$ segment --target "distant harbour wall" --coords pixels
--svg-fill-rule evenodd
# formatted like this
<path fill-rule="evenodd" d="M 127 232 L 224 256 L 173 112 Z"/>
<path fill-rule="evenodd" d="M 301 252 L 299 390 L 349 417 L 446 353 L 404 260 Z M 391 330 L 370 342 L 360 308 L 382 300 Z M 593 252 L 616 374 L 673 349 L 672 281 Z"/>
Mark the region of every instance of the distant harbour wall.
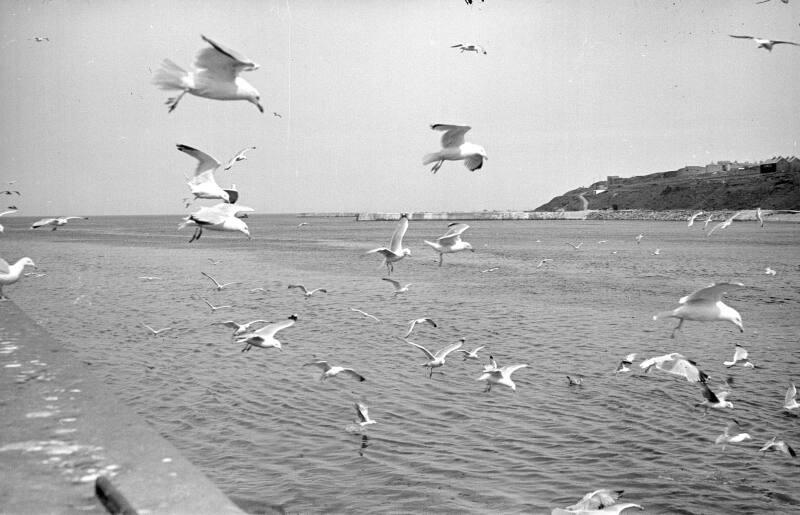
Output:
<path fill-rule="evenodd" d="M 479 211 L 477 212 L 412 212 L 408 214 L 410 220 L 533 220 L 553 220 L 557 219 L 570 220 L 584 220 L 591 211 L 570 211 L 548 212 L 520 211 Z M 386 221 L 397 220 L 401 217 L 399 212 L 363 212 L 357 214 L 356 221 Z"/>

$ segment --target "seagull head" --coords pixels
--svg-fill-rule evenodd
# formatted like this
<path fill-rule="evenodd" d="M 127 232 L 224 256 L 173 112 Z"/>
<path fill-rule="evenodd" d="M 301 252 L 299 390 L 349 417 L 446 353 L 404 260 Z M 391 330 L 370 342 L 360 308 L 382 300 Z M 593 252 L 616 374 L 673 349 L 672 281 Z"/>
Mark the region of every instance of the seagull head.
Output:
<path fill-rule="evenodd" d="M 33 261 L 33 260 L 28 257 L 25 257 L 20 260 L 20 264 L 21 263 L 23 268 L 26 266 L 31 266 L 35 268 L 38 268 Z"/>
<path fill-rule="evenodd" d="M 410 256 L 411 254 L 411 252 L 409 248 L 403 248 L 402 251 L 403 256 Z"/>
<path fill-rule="evenodd" d="M 469 250 L 472 252 L 474 252 L 474 249 L 470 243 L 466 242 L 464 242 L 464 248 Z"/>

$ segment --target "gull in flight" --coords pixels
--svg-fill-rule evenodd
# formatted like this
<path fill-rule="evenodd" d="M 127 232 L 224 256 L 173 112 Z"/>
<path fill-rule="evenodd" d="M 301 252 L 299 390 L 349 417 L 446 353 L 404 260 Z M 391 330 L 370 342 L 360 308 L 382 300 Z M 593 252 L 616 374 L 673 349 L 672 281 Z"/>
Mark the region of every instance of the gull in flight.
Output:
<path fill-rule="evenodd" d="M 620 362 L 614 372 L 616 374 L 630 371 L 630 367 L 635 359 L 637 353 L 631 353 L 624 357 Z"/>
<path fill-rule="evenodd" d="M 763 0 L 756 2 L 756 4 L 761 4 L 769 2 L 771 0 Z M 787 4 L 788 4 L 789 0 L 781 0 L 782 3 Z"/>
<path fill-rule="evenodd" d="M 766 267 L 765 270 L 765 274 L 774 276 L 777 272 L 769 267 Z"/>
<path fill-rule="evenodd" d="M 654 255 L 660 255 L 660 248 L 656 248 L 652 253 Z"/>
<path fill-rule="evenodd" d="M 221 263 L 222 261 L 223 260 L 219 260 L 211 258 L 207 258 L 209 262 L 213 265 L 217 265 Z"/>
<path fill-rule="evenodd" d="M 33 38 L 32 39 L 36 42 L 43 42 L 47 41 L 48 42 L 50 41 L 49 37 L 43 36 L 37 36 Z"/>
<path fill-rule="evenodd" d="M 375 321 L 380 322 L 380 321 L 377 317 L 359 309 L 354 308 L 350 308 L 351 310 L 361 314 L 366 317 L 374 319 Z"/>
<path fill-rule="evenodd" d="M 707 236 L 711 236 L 714 231 L 718 229 L 722 229 L 726 228 L 731 225 L 734 219 L 743 213 L 743 211 L 738 211 L 725 220 L 719 223 L 712 228 L 707 234 Z"/>
<path fill-rule="evenodd" d="M 496 370 L 500 370 L 497 363 L 492 354 L 489 357 L 489 364 L 483 366 L 483 372 L 488 372 Z"/>
<path fill-rule="evenodd" d="M 367 251 L 367 253 L 380 253 L 384 258 L 383 264 L 386 266 L 389 274 L 393 271 L 393 264 L 407 256 L 411 255 L 410 249 L 402 247 L 402 240 L 408 228 L 409 223 L 407 214 L 404 213 L 400 215 L 400 219 L 392 235 L 388 248 L 382 247 Z"/>
<path fill-rule="evenodd" d="M 219 231 L 236 231 L 241 232 L 251 239 L 251 237 L 248 227 L 236 214 L 255 211 L 251 208 L 244 206 L 222 203 L 210 207 L 202 207 L 197 211 L 184 218 L 182 223 L 178 227 L 179 230 L 189 225 L 196 226 L 195 232 L 190 240 L 190 243 L 200 238 L 204 229 Z"/>
<path fill-rule="evenodd" d="M 156 73 L 153 82 L 161 89 L 183 91 L 176 97 L 169 98 L 166 103 L 169 107 L 169 113 L 174 110 L 183 96 L 188 93 L 196 96 L 218 100 L 244 100 L 253 103 L 263 114 L 264 110 L 260 102 L 259 92 L 248 82 L 238 75 L 243 71 L 250 71 L 258 69 L 259 65 L 235 51 L 213 41 L 202 34 L 202 39 L 212 46 L 200 50 L 195 59 L 193 71 L 188 72 L 169 59 L 164 59 L 162 66 Z"/>
<path fill-rule="evenodd" d="M 546 264 L 548 262 L 552 261 L 552 259 L 548 258 L 544 258 L 540 260 L 536 267 L 537 268 L 539 268 Z"/>
<path fill-rule="evenodd" d="M 393 285 L 395 289 L 393 293 L 395 295 L 408 292 L 409 288 L 413 283 L 407 283 L 401 286 L 401 283 L 395 280 L 388 278 L 382 278 L 382 280 L 389 282 Z"/>
<path fill-rule="evenodd" d="M 643 509 L 640 505 L 632 503 L 625 503 L 617 504 L 617 500 L 621 497 L 624 491 L 620 490 L 601 489 L 586 494 L 580 501 L 575 504 L 562 509 L 556 508 L 551 511 L 551 515 L 579 515 L 602 514 L 618 514 L 629 508 L 637 508 L 642 511 Z"/>
<path fill-rule="evenodd" d="M 168 331 L 172 329 L 171 327 L 168 327 L 160 329 L 155 329 L 147 324 L 143 323 L 141 324 L 148 329 L 152 335 L 157 337 L 158 336 L 162 333 Z"/>
<path fill-rule="evenodd" d="M 436 323 L 430 318 L 419 318 L 409 321 L 409 327 L 408 331 L 405 336 L 406 339 L 409 336 L 416 326 L 418 324 L 426 323 L 436 328 L 438 327 Z"/>
<path fill-rule="evenodd" d="M 468 351 L 463 349 L 458 349 L 458 351 L 464 355 L 463 358 L 464 362 L 469 359 L 479 360 L 478 352 L 484 348 L 484 346 L 479 346 L 472 351 Z M 463 338 L 461 342 L 465 341 Z"/>
<path fill-rule="evenodd" d="M 705 213 L 702 210 L 690 216 L 688 220 L 688 227 L 691 227 L 694 223 L 696 218 L 701 215 Z"/>
<path fill-rule="evenodd" d="M 481 273 L 493 272 L 499 270 L 499 267 L 492 267 L 488 269 L 481 270 Z"/>
<path fill-rule="evenodd" d="M 742 283 L 718 283 L 701 289 L 679 299 L 680 306 L 672 310 L 661 312 L 653 316 L 654 320 L 672 317 L 680 320 L 678 324 L 673 330 L 671 337 L 674 338 L 675 332 L 679 330 L 685 320 L 702 321 L 706 322 L 713 321 L 726 321 L 732 323 L 738 327 L 740 332 L 744 332 L 741 316 L 735 309 L 721 302 L 721 296 L 732 290 L 745 287 Z"/>
<path fill-rule="evenodd" d="M 201 274 L 209 279 L 213 282 L 215 286 L 217 291 L 221 291 L 224 288 L 231 285 L 239 284 L 242 282 L 238 281 L 223 283 L 218 282 L 215 278 L 206 273 L 201 271 Z"/>
<path fill-rule="evenodd" d="M 444 253 L 453 253 L 465 250 L 474 251 L 470 243 L 461 240 L 461 234 L 469 228 L 469 225 L 455 222 L 448 225 L 449 229 L 444 235 L 436 239 L 436 243 L 426 240 L 422 240 L 439 253 L 439 266 L 442 266 Z"/>
<path fill-rule="evenodd" d="M 723 433 L 716 438 L 715 445 L 721 445 L 723 452 L 727 444 L 732 443 L 738 443 L 746 440 L 750 440 L 753 438 L 747 433 L 741 433 L 731 434 L 739 428 L 739 424 L 736 420 L 732 420 L 725 428 Z"/>
<path fill-rule="evenodd" d="M 214 177 L 214 171 L 220 166 L 220 162 L 211 156 L 201 151 L 183 144 L 177 144 L 176 146 L 179 151 L 183 152 L 199 161 L 193 177 L 187 183 L 188 186 L 194 199 L 220 199 L 227 203 L 233 203 L 236 199 L 231 199 L 228 191 L 219 186 Z"/>
<path fill-rule="evenodd" d="M 762 211 L 760 207 L 757 207 L 755 215 L 756 216 L 756 220 L 760 223 L 760 227 L 764 228 L 764 222 L 763 215 Z"/>
<path fill-rule="evenodd" d="M 435 174 L 441 167 L 446 159 L 453 161 L 463 160 L 466 167 L 471 171 L 479 170 L 482 167 L 484 159 L 488 159 L 485 149 L 481 146 L 464 141 L 464 135 L 472 128 L 468 126 L 441 124 L 435 124 L 431 126 L 431 129 L 444 132 L 441 139 L 442 150 L 425 155 L 423 159 L 423 165 L 435 163 L 431 170 Z"/>
<path fill-rule="evenodd" d="M 576 244 L 570 243 L 572 242 L 567 242 L 567 244 L 574 248 L 576 250 L 580 249 L 581 245 L 582 247 L 583 242 L 580 242 Z"/>
<path fill-rule="evenodd" d="M 261 319 L 257 319 L 243 324 L 240 324 L 232 320 L 221 322 L 216 322 L 211 325 L 222 325 L 233 329 L 232 337 L 239 336 L 249 331 L 252 325 L 258 323 L 270 323 L 270 321 Z"/>
<path fill-rule="evenodd" d="M 709 214 L 705 221 L 702 229 L 705 230 L 706 230 L 707 227 L 712 220 L 713 219 L 713 215 L 711 214 Z"/>
<path fill-rule="evenodd" d="M 718 394 L 712 391 L 705 382 L 701 382 L 702 392 L 704 399 L 701 403 L 695 404 L 695 407 L 704 406 L 704 413 L 707 413 L 709 407 L 717 409 L 733 408 L 733 403 L 726 400 L 730 392 L 728 391 L 720 391 Z"/>
<path fill-rule="evenodd" d="M 263 348 L 269 348 L 273 347 L 282 350 L 281 342 L 275 338 L 275 334 L 279 331 L 285 329 L 294 325 L 298 318 L 297 314 L 293 314 L 283 321 L 265 326 L 255 331 L 242 335 L 237 338 L 236 343 L 245 343 L 242 352 L 248 352 L 253 346 Z"/>
<path fill-rule="evenodd" d="M 566 374 L 566 378 L 568 379 L 568 385 L 571 386 L 582 386 L 583 381 L 583 377 L 574 377 L 567 375 Z"/>
<path fill-rule="evenodd" d="M 302 222 L 298 224 L 297 227 L 301 227 L 311 225 L 307 222 Z"/>
<path fill-rule="evenodd" d="M 361 428 L 368 425 L 376 423 L 376 421 L 370 418 L 368 411 L 368 406 L 362 402 L 356 402 L 355 406 L 357 417 L 357 422 Z"/>
<path fill-rule="evenodd" d="M 797 394 L 796 388 L 793 382 L 790 382 L 790 385 L 787 391 L 785 396 L 783 408 L 790 411 L 790 410 L 800 408 L 800 404 L 798 403 L 796 398 Z"/>
<path fill-rule="evenodd" d="M 327 293 L 327 290 L 323 288 L 317 288 L 312 290 L 308 290 L 304 285 L 300 284 L 290 284 L 287 289 L 301 289 L 303 293 L 305 298 L 307 299 L 317 292 Z"/>
<path fill-rule="evenodd" d="M 7 214 L 11 214 L 16 212 L 18 210 L 13 209 L 12 210 L 8 210 L 4 212 L 0 213 L 0 217 L 1 217 Z M 0 233 L 4 232 L 4 228 L 2 224 L 0 224 Z"/>
<path fill-rule="evenodd" d="M 467 52 L 483 53 L 485 56 L 487 53 L 483 46 L 475 44 L 465 44 L 459 43 L 454 45 L 449 48 L 460 48 L 460 53 Z"/>
<path fill-rule="evenodd" d="M 487 381 L 487 386 L 484 392 L 489 392 L 493 384 L 505 385 L 515 391 L 517 387 L 511 378 L 512 373 L 517 370 L 529 366 L 526 364 L 517 364 L 515 365 L 510 365 L 498 368 L 495 366 L 492 370 L 485 366 L 484 373 L 476 380 L 481 381 Z"/>
<path fill-rule="evenodd" d="M 79 219 L 88 220 L 88 217 L 70 216 L 66 217 L 44 218 L 39 220 L 35 222 L 31 225 L 31 229 L 36 229 L 40 227 L 49 226 L 53 226 L 52 231 L 54 231 L 59 227 L 67 224 L 69 220 L 74 219 Z"/>
<path fill-rule="evenodd" d="M 445 359 L 448 354 L 460 348 L 463 342 L 463 340 L 450 345 L 440 350 L 434 354 L 424 347 L 408 340 L 403 340 L 407 343 L 419 348 L 425 355 L 428 359 L 428 361 L 420 365 L 430 369 L 429 378 L 432 377 L 433 369 L 435 368 L 442 367 L 445 363 Z"/>
<path fill-rule="evenodd" d="M 273 116 L 279 118 L 283 118 L 281 114 L 277 112 L 273 111 Z"/>
<path fill-rule="evenodd" d="M 246 154 L 248 151 L 256 149 L 255 145 L 250 147 L 247 147 L 239 151 L 235 156 L 231 158 L 225 166 L 223 170 L 230 170 L 235 163 L 241 161 L 246 160 L 247 158 Z"/>
<path fill-rule="evenodd" d="M 687 359 L 680 354 L 675 352 L 669 354 L 655 357 L 642 361 L 640 365 L 644 372 L 642 373 L 648 373 L 653 366 L 663 371 L 686 378 L 688 382 L 700 382 L 704 384 L 708 378 L 708 375 L 697 367 L 695 362 Z"/>
<path fill-rule="evenodd" d="M 748 358 L 749 353 L 746 348 L 738 344 L 735 344 L 735 350 L 733 359 L 730 361 L 723 361 L 724 366 L 729 368 L 741 362 L 742 365 L 746 368 L 755 368 L 755 366 Z"/>
<path fill-rule="evenodd" d="M 212 312 L 215 312 L 220 309 L 226 308 L 230 308 L 233 307 L 229 305 L 225 305 L 215 306 L 208 301 L 207 299 L 203 298 L 201 298 L 202 301 L 208 305 Z"/>
<path fill-rule="evenodd" d="M 641 240 L 643 239 L 644 235 L 640 233 L 640 234 L 635 237 L 636 243 L 639 244 L 640 244 Z"/>
<path fill-rule="evenodd" d="M 15 262 L 12 266 L 0 257 L 0 301 L 7 300 L 3 293 L 3 286 L 9 285 L 17 282 L 20 278 L 25 267 L 28 266 L 37 267 L 29 257 L 24 257 Z"/>
<path fill-rule="evenodd" d="M 774 45 L 781 44 L 787 44 L 796 46 L 800 46 L 800 44 L 794 42 L 788 41 L 774 40 L 745 35 L 729 35 L 730 37 L 744 39 L 751 39 L 757 43 L 757 48 L 763 48 L 771 52 Z"/>
<path fill-rule="evenodd" d="M 777 451 L 792 457 L 792 458 L 796 457 L 796 453 L 793 448 L 781 440 L 777 440 L 777 437 L 774 437 L 765 443 L 765 445 L 757 452 Z"/>
<path fill-rule="evenodd" d="M 146 281 L 150 281 L 161 280 L 161 277 L 153 276 L 140 276 L 139 279 Z"/>
<path fill-rule="evenodd" d="M 350 368 L 346 368 L 339 366 L 331 366 L 326 360 L 319 360 L 307 363 L 303 366 L 317 366 L 323 371 L 319 379 L 320 381 L 324 381 L 341 373 L 349 375 L 360 382 L 365 381 L 365 378 Z"/>

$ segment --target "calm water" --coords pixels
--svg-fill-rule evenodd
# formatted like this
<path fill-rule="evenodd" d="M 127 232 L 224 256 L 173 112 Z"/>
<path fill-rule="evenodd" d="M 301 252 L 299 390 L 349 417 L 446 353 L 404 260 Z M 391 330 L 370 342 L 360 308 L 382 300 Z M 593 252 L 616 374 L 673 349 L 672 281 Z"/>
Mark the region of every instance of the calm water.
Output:
<path fill-rule="evenodd" d="M 576 501 L 586 492 L 603 487 L 625 489 L 625 499 L 644 505 L 647 513 L 787 513 L 799 510 L 798 460 L 756 450 L 775 434 L 800 449 L 800 421 L 780 410 L 790 377 L 800 383 L 800 225 L 737 223 L 707 239 L 698 226 L 666 222 L 475 221 L 465 235 L 477 252 L 446 256 L 442 268 L 422 241 L 443 234 L 447 222 L 411 222 L 405 241 L 414 254 L 396 265 L 393 278 L 413 284 L 408 294 L 395 297 L 376 256 L 363 252 L 388 243 L 394 222 L 355 223 L 352 219 L 304 219 L 311 224 L 299 229 L 293 216 L 253 216 L 247 221 L 255 238 L 209 232 L 190 246 L 190 231 L 176 232 L 178 217 L 109 217 L 75 222 L 55 232 L 27 231 L 28 219 L 3 218 L 7 233 L 0 235 L 0 255 L 8 260 L 30 255 L 47 275 L 7 286 L 6 293 L 50 332 L 90 360 L 112 389 L 208 474 L 237 503 L 250 512 L 462 512 L 545 513 Z M 639 359 L 675 351 L 693 359 L 716 380 L 733 375 L 732 410 L 703 412 L 693 406 L 702 399 L 700 388 L 664 372 L 612 374 L 621 357 L 635 351 Z M 745 334 L 729 324 L 686 323 L 675 339 L 669 339 L 673 321 L 651 321 L 652 314 L 675 306 L 678 298 L 711 282 L 741 281 L 749 287 L 726 298 L 743 315 Z M 455 355 L 429 380 L 422 353 L 402 341 L 408 319 L 430 315 L 440 326 L 418 328 L 410 339 L 434 350 L 465 337 L 467 349 L 483 345 L 482 357 L 492 354 L 500 364 L 529 363 L 514 374 L 517 391 L 495 386 L 489 394 L 477 380 L 484 362 L 465 362 Z M 219 321 L 279 320 L 297 312 L 299 323 L 278 335 L 285 348 L 242 352 Z M 363 384 L 342 377 L 319 383 L 317 368 L 301 366 L 313 357 L 352 367 L 368 378 Z M 733 416 L 755 440 L 721 449 L 712 443 Z M 365 399 L 377 424 L 360 433 L 350 431 L 356 399 Z M 746 346 L 759 369 L 724 368 L 736 342 Z M 296 282 L 330 291 L 307 300 L 286 285 Z M 243 284 L 216 291 L 200 272 Z M 156 339 L 140 323 L 174 329 Z M 583 387 L 568 387 L 565 374 L 584 375 Z M 200 298 L 234 307 L 211 313 Z M 359 316 L 351 307 L 373 313 L 381 322 Z M 764 274 L 766 265 L 778 271 L 774 277 Z M 537 269 L 541 257 L 554 260 Z M 584 241 L 579 251 L 566 244 Z M 632 238 L 644 233 L 640 246 Z"/>

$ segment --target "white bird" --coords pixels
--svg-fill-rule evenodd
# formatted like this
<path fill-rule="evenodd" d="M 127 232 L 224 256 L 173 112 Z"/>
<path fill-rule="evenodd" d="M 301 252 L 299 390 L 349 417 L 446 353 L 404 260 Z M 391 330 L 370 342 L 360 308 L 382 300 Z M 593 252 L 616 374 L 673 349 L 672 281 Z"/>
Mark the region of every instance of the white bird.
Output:
<path fill-rule="evenodd" d="M 469 228 L 468 224 L 454 222 L 448 225 L 449 229 L 446 233 L 438 238 L 433 242 L 426 240 L 422 240 L 439 253 L 439 266 L 442 266 L 443 258 L 443 253 L 453 253 L 465 250 L 474 251 L 470 243 L 462 241 L 461 234 Z"/>
<path fill-rule="evenodd" d="M 377 423 L 376 421 L 370 418 L 368 411 L 368 406 L 362 402 L 356 402 L 355 405 L 356 413 L 358 418 L 357 419 L 359 426 L 363 428 L 364 426 Z"/>
<path fill-rule="evenodd" d="M 221 283 L 213 277 L 206 273 L 201 271 L 201 274 L 211 280 L 214 284 L 217 291 L 221 291 L 224 288 L 231 285 L 240 284 L 240 281 L 229 282 L 225 283 Z"/>
<path fill-rule="evenodd" d="M 469 359 L 473 359 L 475 360 L 479 359 L 478 352 L 484 348 L 484 346 L 480 346 L 471 351 L 466 350 L 462 349 L 458 349 L 457 352 L 463 353 L 463 360 L 465 361 Z"/>
<path fill-rule="evenodd" d="M 287 289 L 301 289 L 306 299 L 310 298 L 314 294 L 317 292 L 327 293 L 327 290 L 324 288 L 319 288 L 308 290 L 304 285 L 300 284 L 290 284 Z"/>
<path fill-rule="evenodd" d="M 395 280 L 388 278 L 382 278 L 382 280 L 389 282 L 393 285 L 395 289 L 393 293 L 395 295 L 408 292 L 409 288 L 413 283 L 407 283 L 401 286 L 401 283 Z"/>
<path fill-rule="evenodd" d="M 215 306 L 208 301 L 207 299 L 203 298 L 201 298 L 202 301 L 208 305 L 212 312 L 214 312 L 220 309 L 229 308 L 233 306 L 227 305 L 225 305 Z"/>
<path fill-rule="evenodd" d="M 704 413 L 707 413 L 708 408 L 722 409 L 727 408 L 733 408 L 733 403 L 727 400 L 727 396 L 729 395 L 730 391 L 721 391 L 716 393 L 711 390 L 705 382 L 701 382 L 702 393 L 704 398 L 702 402 L 695 404 L 695 407 L 704 406 Z"/>
<path fill-rule="evenodd" d="M 485 149 L 481 146 L 473 143 L 465 142 L 464 135 L 472 128 L 468 126 L 442 124 L 433 124 L 430 129 L 444 132 L 441 139 L 442 150 L 425 155 L 423 159 L 423 165 L 435 163 L 431 170 L 435 174 L 441 167 L 446 159 L 453 161 L 463 160 L 466 167 L 471 171 L 479 170 L 482 167 L 484 158 L 488 160 Z"/>
<path fill-rule="evenodd" d="M 762 211 L 760 207 L 757 207 L 755 215 L 756 216 L 756 220 L 760 223 L 760 227 L 764 228 L 764 222 L 763 215 Z"/>
<path fill-rule="evenodd" d="M 688 227 L 691 227 L 694 223 L 696 218 L 701 215 L 705 213 L 702 210 L 697 212 L 690 216 L 688 220 Z"/>
<path fill-rule="evenodd" d="M 281 342 L 275 338 L 275 334 L 279 331 L 293 326 L 299 317 L 295 314 L 289 316 L 287 320 L 265 326 L 255 331 L 239 336 L 235 343 L 245 343 L 242 352 L 249 351 L 251 347 L 269 348 L 273 347 L 282 350 Z"/>
<path fill-rule="evenodd" d="M 428 359 L 428 361 L 420 365 L 430 369 L 429 377 L 432 377 L 433 369 L 435 368 L 442 367 L 445 363 L 445 359 L 448 354 L 460 348 L 463 342 L 463 340 L 450 345 L 440 350 L 434 354 L 424 347 L 408 340 L 403 340 L 407 343 L 419 348 L 425 355 Z"/>
<path fill-rule="evenodd" d="M 787 390 L 784 401 L 783 409 L 790 410 L 800 408 L 800 404 L 798 403 L 796 398 L 797 394 L 796 388 L 793 382 L 790 382 L 790 386 Z"/>
<path fill-rule="evenodd" d="M 365 378 L 350 368 L 346 368 L 339 366 L 331 366 L 326 360 L 319 360 L 307 363 L 303 366 L 316 366 L 323 371 L 319 379 L 320 381 L 324 381 L 341 373 L 351 376 L 361 382 L 365 381 Z"/>
<path fill-rule="evenodd" d="M 251 239 L 251 237 L 248 226 L 237 215 L 238 213 L 255 211 L 253 209 L 245 206 L 224 203 L 220 203 L 210 207 L 203 207 L 183 219 L 184 221 L 178 226 L 179 230 L 189 225 L 196 226 L 195 232 L 189 241 L 192 242 L 200 238 L 204 229 L 219 231 L 226 231 L 241 232 Z"/>
<path fill-rule="evenodd" d="M 562 509 L 556 508 L 551 511 L 551 515 L 582 515 L 605 514 L 618 514 L 629 508 L 634 508 L 643 509 L 641 506 L 633 503 L 625 503 L 617 504 L 617 501 L 624 491 L 620 490 L 601 489 L 587 494 L 577 503 Z"/>
<path fill-rule="evenodd" d="M 211 156 L 201 151 L 183 144 L 176 144 L 177 149 L 196 159 L 198 163 L 193 176 L 187 183 L 188 186 L 194 199 L 220 199 L 227 203 L 233 203 L 228 191 L 219 186 L 215 179 L 214 174 L 215 170 L 220 166 L 220 162 Z"/>
<path fill-rule="evenodd" d="M 546 264 L 548 262 L 552 261 L 552 259 L 548 258 L 544 258 L 540 260 L 536 267 L 537 268 L 539 268 Z"/>
<path fill-rule="evenodd" d="M 258 323 L 270 323 L 270 321 L 261 319 L 257 319 L 243 324 L 240 324 L 232 320 L 221 322 L 216 322 L 211 325 L 222 325 L 233 329 L 232 337 L 236 337 L 249 331 L 252 325 Z"/>
<path fill-rule="evenodd" d="M 301 227 L 311 225 L 307 222 L 302 222 L 298 224 L 297 227 Z"/>
<path fill-rule="evenodd" d="M 796 453 L 792 447 L 787 444 L 782 440 L 778 441 L 777 437 L 773 437 L 773 438 L 766 442 L 765 445 L 757 452 L 761 452 L 774 451 L 781 452 L 793 458 L 796 457 Z"/>
<path fill-rule="evenodd" d="M 147 324 L 143 323 L 141 324 L 148 329 L 153 336 L 158 336 L 162 333 L 168 331 L 172 329 L 171 327 L 168 327 L 160 329 L 155 329 Z"/>
<path fill-rule="evenodd" d="M 500 370 L 497 363 L 492 354 L 489 357 L 489 364 L 483 366 L 483 372 L 488 372 L 496 370 Z"/>
<path fill-rule="evenodd" d="M 709 214 L 705 221 L 702 229 L 705 230 L 706 230 L 707 227 L 712 220 L 713 219 L 713 215 L 711 214 Z"/>
<path fill-rule="evenodd" d="M 139 279 L 146 281 L 152 281 L 161 280 L 161 277 L 153 276 L 140 276 Z"/>
<path fill-rule="evenodd" d="M 752 36 L 744 35 L 729 35 L 730 37 L 744 39 L 751 39 L 757 43 L 757 48 L 763 48 L 771 52 L 774 45 L 781 44 L 787 44 L 796 46 L 800 46 L 800 44 L 794 42 L 788 41 L 773 40 L 765 38 L 761 38 Z"/>
<path fill-rule="evenodd" d="M 481 273 L 484 273 L 493 272 L 499 269 L 499 267 L 492 267 L 487 269 L 481 270 Z"/>
<path fill-rule="evenodd" d="M 630 370 L 629 366 L 631 366 L 636 357 L 636 353 L 631 353 L 624 357 L 620 362 L 614 372 L 616 374 L 618 373 L 629 372 Z"/>
<path fill-rule="evenodd" d="M 8 210 L 1 213 L 0 212 L 0 217 L 1 217 L 7 214 L 11 214 L 17 212 L 17 210 Z M 0 233 L 4 232 L 4 228 L 2 224 L 0 224 Z"/>
<path fill-rule="evenodd" d="M 246 153 L 257 148 L 254 146 L 250 146 L 242 149 L 234 156 L 228 161 L 223 170 L 230 170 L 235 163 L 241 161 L 246 160 L 247 158 Z"/>
<path fill-rule="evenodd" d="M 29 257 L 23 257 L 11 266 L 4 260 L 0 257 L 0 300 L 7 300 L 3 293 L 3 286 L 13 284 L 19 280 L 25 267 L 28 266 L 37 267 Z"/>
<path fill-rule="evenodd" d="M 571 386 L 581 386 L 583 381 L 583 377 L 574 377 L 567 375 L 566 374 L 566 378 L 568 379 L 568 385 Z"/>
<path fill-rule="evenodd" d="M 467 52 L 483 53 L 485 56 L 487 53 L 483 46 L 475 44 L 465 44 L 459 43 L 455 45 L 451 45 L 450 49 L 451 48 L 460 48 L 460 53 Z"/>
<path fill-rule="evenodd" d="M 769 267 L 766 267 L 765 270 L 765 274 L 774 276 L 777 272 Z"/>
<path fill-rule="evenodd" d="M 644 236 L 643 234 L 640 234 L 635 237 L 635 239 L 637 244 L 641 244 L 640 243 Z"/>
<path fill-rule="evenodd" d="M 732 420 L 725 428 L 723 433 L 715 439 L 715 445 L 721 445 L 723 452 L 727 444 L 732 443 L 738 443 L 746 440 L 750 440 L 753 438 L 747 433 L 739 433 L 733 434 L 731 433 L 739 427 L 737 420 Z"/>
<path fill-rule="evenodd" d="M 393 264 L 407 256 L 411 255 L 410 249 L 402 247 L 402 240 L 408 228 L 409 223 L 407 214 L 404 213 L 400 215 L 400 219 L 392 235 L 388 248 L 382 247 L 367 251 L 367 253 L 380 253 L 384 259 L 383 263 L 387 268 L 389 275 L 393 270 Z"/>
<path fill-rule="evenodd" d="M 515 391 L 517 387 L 511 378 L 512 373 L 517 370 L 529 366 L 526 364 L 517 364 L 515 365 L 510 365 L 498 368 L 490 369 L 485 368 L 483 374 L 476 380 L 481 381 L 487 381 L 487 387 L 484 392 L 489 392 L 493 384 L 505 385 Z"/>
<path fill-rule="evenodd" d="M 359 309 L 354 308 L 350 308 L 351 310 L 359 313 L 368 318 L 371 318 L 378 322 L 380 322 L 380 321 L 377 317 Z"/>
<path fill-rule="evenodd" d="M 195 59 L 193 72 L 186 71 L 169 59 L 164 59 L 162 66 L 155 74 L 153 82 L 161 89 L 182 91 L 177 97 L 169 98 L 166 103 L 169 107 L 169 112 L 173 111 L 186 93 L 201 97 L 218 100 L 244 100 L 253 103 L 263 114 L 264 110 L 260 102 L 259 92 L 248 82 L 239 76 L 240 72 L 256 70 L 259 66 L 251 60 L 233 50 L 219 44 L 201 34 L 202 39 L 212 46 L 199 51 Z"/>
<path fill-rule="evenodd" d="M 685 320 L 701 321 L 705 322 L 714 321 L 726 321 L 732 323 L 738 327 L 740 332 L 744 332 L 741 316 L 738 311 L 722 302 L 721 296 L 731 291 L 745 286 L 741 283 L 717 283 L 701 289 L 679 299 L 680 306 L 672 310 L 661 312 L 653 316 L 654 320 L 672 317 L 680 320 L 678 324 L 673 330 L 671 337 L 675 337 L 675 332 L 679 330 Z"/>
<path fill-rule="evenodd" d="M 59 227 L 67 224 L 69 220 L 74 219 L 79 219 L 88 220 L 88 217 L 70 216 L 66 217 L 44 218 L 39 220 L 35 222 L 31 225 L 31 229 L 36 229 L 40 227 L 49 226 L 53 226 L 51 231 L 55 231 Z"/>
<path fill-rule="evenodd" d="M 707 236 L 711 236 L 714 231 L 718 229 L 722 229 L 726 228 L 731 225 L 734 219 L 743 213 L 743 211 L 738 211 L 728 218 L 714 226 L 707 234 Z"/>
<path fill-rule="evenodd" d="M 668 354 L 647 359 L 641 362 L 639 366 L 643 369 L 643 373 L 648 373 L 653 366 L 663 371 L 686 378 L 688 382 L 698 382 L 705 383 L 708 377 L 708 375 L 697 367 L 694 361 L 689 360 L 679 353 L 674 352 Z"/>
<path fill-rule="evenodd" d="M 581 245 L 582 247 L 583 242 L 580 242 L 576 244 L 570 243 L 572 242 L 567 242 L 567 244 L 574 248 L 576 250 L 580 249 Z"/>
<path fill-rule="evenodd" d="M 755 366 L 748 358 L 749 354 L 746 348 L 738 344 L 735 344 L 735 350 L 733 359 L 730 361 L 723 361 L 724 366 L 729 368 L 735 365 L 740 362 L 742 362 L 742 365 L 746 368 L 755 368 Z"/>
<path fill-rule="evenodd" d="M 436 328 L 438 327 L 434 320 L 430 318 L 418 318 L 413 320 L 409 321 L 409 327 L 405 337 L 406 338 L 409 336 L 416 326 L 418 324 L 426 323 Z"/>
<path fill-rule="evenodd" d="M 653 255 L 660 255 L 660 248 L 656 248 L 653 252 Z"/>

